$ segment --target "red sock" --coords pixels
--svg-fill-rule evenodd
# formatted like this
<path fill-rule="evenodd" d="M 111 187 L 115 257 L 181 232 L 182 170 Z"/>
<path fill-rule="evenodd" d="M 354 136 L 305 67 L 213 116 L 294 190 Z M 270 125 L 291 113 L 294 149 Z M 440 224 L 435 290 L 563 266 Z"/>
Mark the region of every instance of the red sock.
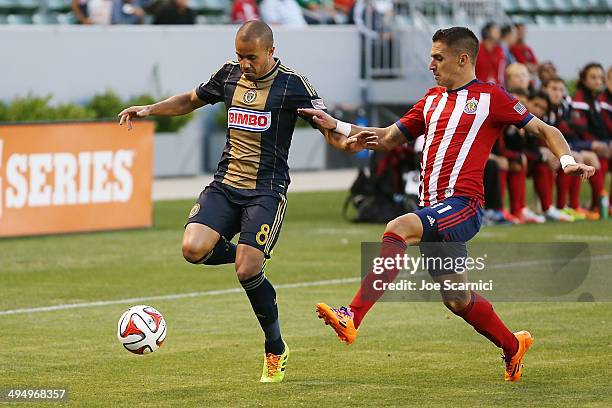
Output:
<path fill-rule="evenodd" d="M 608 202 L 612 207 L 612 177 L 610 177 L 610 197 L 608 198 Z M 610 159 L 608 162 L 608 170 L 612 175 L 612 158 L 610 158 Z M 605 179 L 605 176 L 604 177 Z"/>
<path fill-rule="evenodd" d="M 602 175 L 602 190 L 601 188 L 602 193 L 602 195 L 605 190 L 605 183 L 608 171 L 609 171 L 609 160 L 607 159 L 600 158 L 600 163 Z"/>
<path fill-rule="evenodd" d="M 612 205 L 612 177 L 610 178 L 609 197 L 609 204 Z M 608 163 L 608 169 L 612 175 L 612 158 L 611 158 Z"/>
<path fill-rule="evenodd" d="M 374 290 L 373 283 L 376 279 L 388 283 L 393 282 L 400 271 L 396 268 L 391 269 L 387 269 L 381 274 L 376 274 L 372 271 L 364 278 L 360 287 L 350 304 L 350 308 L 354 315 L 353 319 L 355 328 L 358 328 L 361 322 L 367 313 L 381 296 L 384 294 L 384 290 Z M 380 253 L 380 258 L 394 258 L 398 255 L 403 256 L 407 247 L 405 240 L 399 236 L 393 233 L 384 233 Z"/>
<path fill-rule="evenodd" d="M 573 176 L 567 176 L 570 180 L 569 184 L 570 200 L 570 206 L 572 209 L 576 209 L 580 207 L 580 201 L 581 181 L 582 183 L 581 177 Z"/>
<path fill-rule="evenodd" d="M 557 178 L 556 182 L 557 190 L 557 195 L 556 204 L 557 208 L 562 209 L 567 205 L 567 201 L 568 193 L 570 190 L 570 176 L 566 175 L 562 169 L 559 169 L 557 173 Z M 579 179 L 579 177 L 575 177 Z"/>
<path fill-rule="evenodd" d="M 512 332 L 510 332 L 493 309 L 492 305 L 484 298 L 477 293 L 472 291 L 470 302 L 466 308 L 457 314 L 461 317 L 468 323 L 473 326 L 476 331 L 486 337 L 498 347 L 503 349 L 505 356 L 510 357 L 514 355 L 518 350 L 518 341 Z"/>
<path fill-rule="evenodd" d="M 552 205 L 552 188 L 553 190 L 552 170 L 544 163 L 539 163 L 534 166 L 533 180 L 534 178 L 534 187 L 541 204 L 542 211 L 548 210 Z"/>
<path fill-rule="evenodd" d="M 498 210 L 502 210 L 504 207 L 505 200 L 505 196 L 507 184 L 508 171 L 507 170 L 503 170 L 499 169 L 498 172 L 499 183 L 500 199 L 503 207 Z"/>
<path fill-rule="evenodd" d="M 591 187 L 592 198 L 591 205 L 591 211 L 599 207 L 599 199 L 604 188 L 604 174 L 601 168 L 597 170 L 596 169 L 595 173 L 589 180 Z"/>
<path fill-rule="evenodd" d="M 508 180 L 510 196 L 510 208 L 512 215 L 520 217 L 522 214 L 522 210 L 525 206 L 525 196 L 526 172 L 523 170 L 516 172 L 509 172 L 508 176 Z"/>

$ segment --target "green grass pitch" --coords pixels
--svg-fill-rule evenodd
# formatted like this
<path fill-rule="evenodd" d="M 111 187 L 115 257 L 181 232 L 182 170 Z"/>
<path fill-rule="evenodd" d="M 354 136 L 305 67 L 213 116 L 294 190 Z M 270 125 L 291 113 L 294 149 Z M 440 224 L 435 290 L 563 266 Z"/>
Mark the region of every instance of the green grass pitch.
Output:
<path fill-rule="evenodd" d="M 218 295 L 147 301 L 165 314 L 169 332 L 164 346 L 152 355 L 138 356 L 125 352 L 114 336 L 118 317 L 132 302 L 25 314 L 0 315 L 0 388 L 28 387 L 68 388 L 70 406 L 236 407 L 240 406 L 319 407 L 349 406 L 556 407 L 612 407 L 612 303 L 497 303 L 494 307 L 512 330 L 530 329 L 537 341 L 527 356 L 523 379 L 517 384 L 504 384 L 498 349 L 438 303 L 379 303 L 367 317 L 356 342 L 349 347 L 340 343 L 316 317 L 313 305 L 320 300 L 335 305 L 349 302 L 358 284 L 353 282 L 330 285 L 278 288 L 282 332 L 292 351 L 284 384 L 260 384 L 263 337 L 242 290 Z M 156 202 L 154 229 L 0 240 L 0 310 L 199 292 L 239 287 L 232 266 L 212 267 L 193 266 L 183 261 L 180 251 L 182 224 L 193 202 L 189 201 Z M 275 285 L 358 277 L 360 241 L 378 241 L 384 226 L 349 224 L 338 215 L 345 193 L 290 193 L 288 213 L 267 275 Z M 612 243 L 612 221 L 484 228 L 476 239 L 483 241 L 531 241 L 580 240 Z"/>

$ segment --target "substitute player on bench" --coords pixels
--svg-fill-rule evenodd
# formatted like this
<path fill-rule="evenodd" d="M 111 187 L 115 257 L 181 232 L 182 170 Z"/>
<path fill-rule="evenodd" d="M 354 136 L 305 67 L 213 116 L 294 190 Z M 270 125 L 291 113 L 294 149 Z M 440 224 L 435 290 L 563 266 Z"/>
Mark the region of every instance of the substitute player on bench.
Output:
<path fill-rule="evenodd" d="M 460 26 L 436 31 L 432 39 L 430 67 L 439 86 L 430 89 L 420 101 L 397 122 L 386 128 L 366 128 L 376 133 L 378 140 L 374 141 L 357 132 L 367 129 L 338 121 L 321 110 L 305 109 L 299 112 L 312 116 L 316 124 L 326 129 L 334 130 L 333 137 L 339 147 L 343 146 L 387 150 L 422 134 L 426 137 L 421 164 L 420 210 L 401 216 L 388 223 L 383 237 L 380 257 L 391 258 L 404 254 L 407 245 L 431 242 L 443 242 L 460 243 L 449 247 L 453 257 L 467 255 L 465 243 L 477 233 L 481 224 L 483 193 L 483 170 L 490 152 L 503 127 L 513 125 L 523 128 L 546 141 L 547 146 L 560 160 L 565 173 L 589 178 L 595 170 L 587 165 L 575 163 L 563 135 L 557 130 L 531 115 L 524 106 L 498 85 L 476 81 L 474 67 L 479 47 L 477 37 L 469 30 Z M 534 340 L 528 331 L 511 333 L 494 311 L 490 303 L 477 293 L 469 290 L 441 291 L 444 304 L 497 346 L 503 349 L 506 381 L 518 381 L 522 373 L 522 362 L 525 353 Z M 356 339 L 358 327 L 366 314 L 383 292 L 373 289 L 373 280 L 393 281 L 398 273 L 397 269 L 388 269 L 383 275 L 367 274 L 349 307 L 334 309 L 323 303 L 316 304 L 318 315 L 332 326 L 342 341 L 350 344 Z M 467 282 L 466 273 L 458 274 L 447 271 L 429 269 L 434 281 Z M 421 251 L 427 256 L 427 251 L 422 244 Z"/>

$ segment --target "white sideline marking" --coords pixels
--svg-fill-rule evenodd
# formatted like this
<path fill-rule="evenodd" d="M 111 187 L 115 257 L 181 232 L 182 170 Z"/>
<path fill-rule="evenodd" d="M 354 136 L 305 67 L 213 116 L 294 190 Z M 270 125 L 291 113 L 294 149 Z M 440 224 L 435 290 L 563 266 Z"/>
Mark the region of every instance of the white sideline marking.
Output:
<path fill-rule="evenodd" d="M 586 235 L 562 234 L 558 234 L 553 237 L 557 240 L 570 241 L 584 242 L 582 241 L 595 241 L 597 242 L 602 241 L 606 242 L 608 241 L 612 241 L 612 236 L 602 235 Z"/>
<path fill-rule="evenodd" d="M 196 297 L 221 295 L 242 292 L 243 288 L 229 288 L 226 289 L 198 292 L 130 298 L 124 299 L 68 304 L 62 304 L 51 306 L 17 309 L 0 311 L 0 316 L 18 314 L 35 313 L 71 309 L 84 308 L 129 303 L 136 304 L 142 302 L 154 300 L 170 300 Z M 285 289 L 318 286 L 324 286 L 338 284 L 361 282 L 361 277 L 354 277 L 352 278 L 347 278 L 295 283 L 275 285 L 275 289 Z M 514 267 L 529 266 L 561 262 L 562 263 L 568 261 L 566 258 L 559 260 L 544 260 L 522 261 L 508 263 L 496 264 L 489 266 L 495 269 L 502 269 Z M 587 257 L 573 258 L 570 260 L 576 262 L 585 261 L 600 261 L 612 259 L 612 254 Z"/>
<path fill-rule="evenodd" d="M 50 306 L 31 308 L 26 308 L 0 311 L 0 316 L 7 315 L 45 312 L 70 309 L 86 308 L 127 303 L 131 303 L 136 304 L 142 302 L 154 300 L 170 300 L 196 297 L 221 295 L 242 292 L 243 288 L 230 288 L 228 289 L 214 290 L 208 291 L 177 294 L 164 295 L 140 297 L 105 301 L 99 301 L 83 303 L 65 304 Z M 359 282 L 362 279 L 359 277 L 350 278 L 336 279 L 275 285 L 275 289 L 285 289 L 318 286 L 324 286 L 338 284 Z"/>

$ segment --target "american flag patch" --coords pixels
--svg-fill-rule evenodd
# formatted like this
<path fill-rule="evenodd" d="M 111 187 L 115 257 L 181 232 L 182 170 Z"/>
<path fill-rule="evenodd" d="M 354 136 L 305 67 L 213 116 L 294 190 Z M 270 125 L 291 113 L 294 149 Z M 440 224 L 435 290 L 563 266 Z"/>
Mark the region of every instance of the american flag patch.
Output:
<path fill-rule="evenodd" d="M 514 109 L 518 114 L 522 115 L 526 113 L 527 111 L 526 107 L 522 104 L 519 102 L 517 102 L 514 107 Z"/>

